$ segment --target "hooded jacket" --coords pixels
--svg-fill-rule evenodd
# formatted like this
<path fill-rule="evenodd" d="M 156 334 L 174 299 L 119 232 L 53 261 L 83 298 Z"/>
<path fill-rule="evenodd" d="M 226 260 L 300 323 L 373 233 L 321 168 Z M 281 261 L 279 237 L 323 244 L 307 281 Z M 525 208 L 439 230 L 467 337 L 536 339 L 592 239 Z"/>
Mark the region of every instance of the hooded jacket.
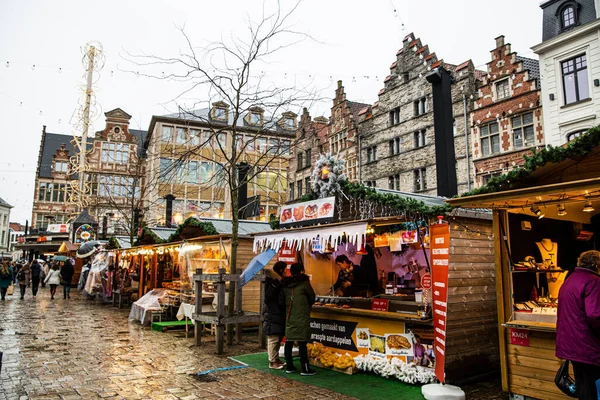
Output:
<path fill-rule="evenodd" d="M 282 288 L 281 283 L 282 277 L 271 269 L 266 269 L 265 290 L 265 294 L 263 311 L 264 323 L 263 321 L 264 333 L 267 335 L 283 335 L 285 331 L 285 309 L 279 302 L 279 295 Z"/>
<path fill-rule="evenodd" d="M 70 285 L 74 274 L 74 268 L 71 264 L 70 262 L 66 262 L 60 269 L 60 274 L 62 278 L 63 285 L 68 286 L 66 285 Z"/>
<path fill-rule="evenodd" d="M 21 268 L 17 274 L 17 276 L 18 282 L 20 286 L 30 286 L 31 280 L 31 270 L 30 266 L 26 264 Z"/>
<path fill-rule="evenodd" d="M 279 299 L 280 304 L 285 307 L 286 321 L 285 332 L 286 340 L 295 341 L 309 341 L 311 336 L 310 321 L 310 314 L 311 308 L 315 301 L 315 293 L 310 283 L 308 275 L 301 274 L 291 277 L 287 277 L 282 280 L 283 289 L 280 294 Z"/>
<path fill-rule="evenodd" d="M 588 269 L 576 267 L 574 272 L 566 279 L 559 292 L 558 305 L 556 347 L 556 356 L 559 358 L 600 367 L 600 275 Z"/>

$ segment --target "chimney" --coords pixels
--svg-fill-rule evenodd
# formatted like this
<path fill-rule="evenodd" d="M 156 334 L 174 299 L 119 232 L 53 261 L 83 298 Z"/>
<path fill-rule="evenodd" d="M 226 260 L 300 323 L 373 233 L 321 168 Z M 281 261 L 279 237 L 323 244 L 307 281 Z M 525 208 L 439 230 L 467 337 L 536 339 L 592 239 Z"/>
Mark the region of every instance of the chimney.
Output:
<path fill-rule="evenodd" d="M 453 80 L 450 74 L 442 67 L 438 67 L 425 76 L 427 81 L 432 84 L 434 122 L 435 150 L 437 189 L 438 196 L 442 196 L 450 198 L 458 194 L 456 169 L 455 164 L 455 153 L 453 131 L 453 118 L 451 88 Z"/>
<path fill-rule="evenodd" d="M 505 36 L 504 35 L 498 36 L 500 37 L 495 38 L 496 44 L 496 48 L 500 48 L 504 46 L 505 42 L 504 41 Z"/>
<path fill-rule="evenodd" d="M 247 215 L 246 210 L 248 201 L 247 186 L 247 176 L 249 172 L 250 168 L 249 164 L 245 163 L 241 163 L 237 165 L 238 173 L 238 188 L 239 186 L 238 195 L 238 219 L 247 219 L 246 216 Z"/>
<path fill-rule="evenodd" d="M 163 197 L 166 201 L 165 222 L 166 227 L 172 227 L 173 202 L 174 201 L 176 197 L 171 194 L 169 194 Z"/>

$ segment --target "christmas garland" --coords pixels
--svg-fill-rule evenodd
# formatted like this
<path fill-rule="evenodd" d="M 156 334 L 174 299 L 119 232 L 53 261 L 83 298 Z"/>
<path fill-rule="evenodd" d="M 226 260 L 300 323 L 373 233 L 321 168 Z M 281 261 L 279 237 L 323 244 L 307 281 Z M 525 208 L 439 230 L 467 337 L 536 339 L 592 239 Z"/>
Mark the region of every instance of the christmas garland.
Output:
<path fill-rule="evenodd" d="M 205 236 L 218 235 L 219 233 L 211 222 L 201 221 L 194 217 L 188 217 L 184 222 L 177 227 L 176 231 L 171 234 L 167 242 L 176 242 L 182 240 L 180 236 L 186 228 L 192 227 L 201 228 L 202 232 L 201 236 Z"/>
<path fill-rule="evenodd" d="M 549 146 L 540 150 L 533 149 L 530 156 L 524 155 L 525 162 L 524 164 L 501 176 L 493 178 L 484 186 L 463 194 L 460 197 L 472 196 L 481 194 L 499 192 L 508 190 L 521 188 L 527 186 L 526 181 L 530 174 L 539 168 L 544 166 L 549 163 L 558 163 L 568 159 L 574 159 L 583 158 L 591 154 L 600 144 L 600 125 L 590 129 L 584 134 L 571 141 L 565 146 L 557 147 Z"/>
<path fill-rule="evenodd" d="M 388 359 L 387 357 L 380 358 L 369 355 L 360 355 L 354 358 L 357 369 L 368 372 L 372 372 L 387 378 L 394 377 L 405 383 L 414 384 L 425 384 L 438 381 L 433 369 L 408 364 L 397 358 Z"/>
<path fill-rule="evenodd" d="M 158 237 L 151 229 L 147 227 L 143 227 L 141 233 L 137 238 L 133 245 L 134 246 L 142 245 L 141 240 L 144 236 L 148 236 L 152 239 L 154 243 L 152 244 L 159 244 L 168 242 Z"/>
<path fill-rule="evenodd" d="M 346 177 L 344 173 L 344 161 L 333 156 L 329 153 L 320 156 L 316 163 L 311 176 L 311 184 L 313 192 L 320 198 L 323 198 L 333 196 L 341 190 L 341 184 L 346 181 Z"/>

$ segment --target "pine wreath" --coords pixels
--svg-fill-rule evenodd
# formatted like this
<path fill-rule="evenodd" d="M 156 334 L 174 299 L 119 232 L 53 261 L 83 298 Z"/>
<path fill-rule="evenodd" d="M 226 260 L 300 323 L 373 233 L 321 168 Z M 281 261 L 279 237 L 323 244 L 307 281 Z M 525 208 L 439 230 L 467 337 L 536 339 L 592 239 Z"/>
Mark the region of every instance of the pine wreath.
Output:
<path fill-rule="evenodd" d="M 323 198 L 333 196 L 338 192 L 341 191 L 341 184 L 346 181 L 346 177 L 344 173 L 344 161 L 335 157 L 329 153 L 320 156 L 316 163 L 312 173 L 311 180 L 312 188 L 319 198 Z"/>

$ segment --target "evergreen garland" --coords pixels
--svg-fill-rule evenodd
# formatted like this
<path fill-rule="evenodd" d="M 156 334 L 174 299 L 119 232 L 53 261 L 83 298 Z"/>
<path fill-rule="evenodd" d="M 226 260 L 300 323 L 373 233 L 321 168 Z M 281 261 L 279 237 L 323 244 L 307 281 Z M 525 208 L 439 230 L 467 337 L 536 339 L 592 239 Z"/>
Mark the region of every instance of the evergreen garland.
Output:
<path fill-rule="evenodd" d="M 463 194 L 460 197 L 472 196 L 482 194 L 498 192 L 521 188 L 527 186 L 526 180 L 530 174 L 539 168 L 544 166 L 548 163 L 558 163 L 568 159 L 573 159 L 584 158 L 593 152 L 600 144 L 600 125 L 590 129 L 584 134 L 571 141 L 565 146 L 557 147 L 549 146 L 540 150 L 533 149 L 531 156 L 524 155 L 525 164 L 503 175 L 493 178 L 484 186 Z"/>
<path fill-rule="evenodd" d="M 187 227 L 194 227 L 202 229 L 202 236 L 218 235 L 219 233 L 211 222 L 202 221 L 194 217 L 188 217 L 183 223 L 178 226 L 175 232 L 171 234 L 169 238 L 166 242 L 176 242 L 182 240 L 180 236 Z"/>

